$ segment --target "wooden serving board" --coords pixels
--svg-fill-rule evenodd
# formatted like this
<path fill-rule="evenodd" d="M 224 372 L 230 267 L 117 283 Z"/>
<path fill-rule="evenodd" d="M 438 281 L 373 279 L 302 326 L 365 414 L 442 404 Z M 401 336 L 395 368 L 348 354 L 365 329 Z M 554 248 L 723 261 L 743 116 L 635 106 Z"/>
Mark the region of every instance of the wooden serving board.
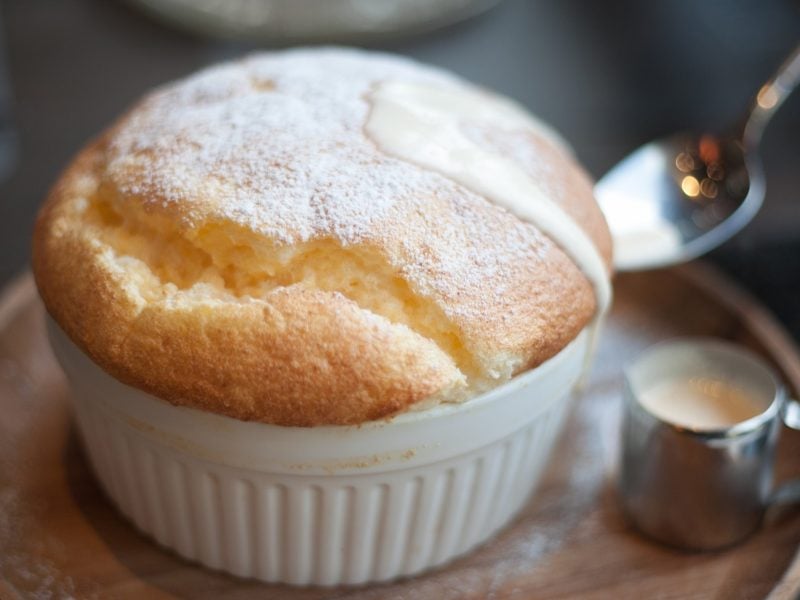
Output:
<path fill-rule="evenodd" d="M 47 346 L 43 329 L 43 312 L 29 274 L 10 286 L 0 299 L 0 598 L 183 598 L 222 599 L 273 598 L 299 600 L 326 598 L 352 599 L 559 598 L 795 598 L 800 587 L 800 563 L 793 563 L 800 538 L 800 509 L 773 509 L 762 529 L 743 544 L 723 552 L 692 554 L 667 549 L 640 537 L 622 518 L 615 494 L 614 475 L 617 447 L 622 367 L 652 343 L 677 335 L 707 335 L 736 340 L 772 360 L 793 390 L 800 390 L 800 355 L 785 334 L 758 305 L 708 267 L 695 265 L 672 270 L 618 276 L 615 303 L 586 391 L 578 401 L 535 498 L 512 524 L 474 553 L 432 573 L 397 583 L 366 588 L 300 589 L 240 580 L 206 570 L 175 557 L 138 533 L 108 502 L 91 474 L 70 419 L 65 381 Z M 776 479 L 800 474 L 800 433 L 783 430 Z"/>

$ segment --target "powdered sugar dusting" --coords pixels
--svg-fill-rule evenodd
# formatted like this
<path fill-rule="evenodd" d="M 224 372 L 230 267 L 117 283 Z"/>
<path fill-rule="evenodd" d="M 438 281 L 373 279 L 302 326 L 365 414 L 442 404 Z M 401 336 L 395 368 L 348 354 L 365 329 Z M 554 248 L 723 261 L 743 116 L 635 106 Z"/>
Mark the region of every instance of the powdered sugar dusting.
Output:
<path fill-rule="evenodd" d="M 360 52 L 340 50 L 304 51 L 262 55 L 209 69 L 152 95 L 119 129 L 110 146 L 108 171 L 122 193 L 146 197 L 150 203 L 193 205 L 199 215 L 213 214 L 284 242 L 294 242 L 331 234 L 345 243 L 358 243 L 375 220 L 383 217 L 392 203 L 412 194 L 431 193 L 440 183 L 435 176 L 380 155 L 360 131 L 369 107 L 364 98 L 372 83 L 388 76 L 450 83 L 449 76 L 394 57 L 365 58 Z"/>
<path fill-rule="evenodd" d="M 229 221 L 265 236 L 278 245 L 329 238 L 344 246 L 357 244 L 375 246 L 417 292 L 438 301 L 448 316 L 461 324 L 470 319 L 506 319 L 520 299 L 507 291 L 540 267 L 554 247 L 551 241 L 505 211 L 441 175 L 382 153 L 363 132 L 370 108 L 367 97 L 377 83 L 389 80 L 452 86 L 468 86 L 455 76 L 402 58 L 370 52 L 328 48 L 257 54 L 233 63 L 216 66 L 154 92 L 118 125 L 108 142 L 106 176 L 122 201 L 142 202 L 151 210 L 178 214 L 190 229 L 212 222 Z"/>

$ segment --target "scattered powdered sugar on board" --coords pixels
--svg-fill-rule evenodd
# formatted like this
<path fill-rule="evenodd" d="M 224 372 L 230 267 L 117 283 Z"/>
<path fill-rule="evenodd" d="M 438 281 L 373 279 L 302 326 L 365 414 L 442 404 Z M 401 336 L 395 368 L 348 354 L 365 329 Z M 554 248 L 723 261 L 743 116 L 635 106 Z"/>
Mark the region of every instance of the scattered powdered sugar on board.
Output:
<path fill-rule="evenodd" d="M 370 107 L 367 97 L 375 83 L 392 79 L 452 86 L 470 85 L 449 74 L 399 57 L 357 50 L 326 48 L 258 54 L 211 68 L 155 91 L 117 125 L 108 143 L 106 178 L 120 193 L 121 201 L 140 201 L 151 210 L 178 214 L 189 228 L 211 222 L 228 221 L 265 236 L 279 245 L 329 237 L 344 246 L 361 244 L 377 247 L 418 293 L 437 299 L 451 319 L 486 319 L 491 312 L 500 315 L 517 300 L 505 297 L 506 287 L 525 278 L 525 271 L 538 268 L 554 246 L 550 240 L 503 210 L 437 173 L 397 159 L 381 152 L 363 131 Z"/>
<path fill-rule="evenodd" d="M 36 508 L 32 506 L 30 498 L 22 499 L 19 491 L 13 487 L 0 488 L 0 568 L 0 577 L 15 590 L 34 600 L 69 599 L 79 597 L 72 577 L 64 575 L 61 569 L 48 557 L 52 554 L 63 554 L 64 549 L 59 547 L 58 543 L 49 537 L 46 530 L 35 520 Z M 89 598 L 88 594 L 82 593 L 80 598 Z"/>

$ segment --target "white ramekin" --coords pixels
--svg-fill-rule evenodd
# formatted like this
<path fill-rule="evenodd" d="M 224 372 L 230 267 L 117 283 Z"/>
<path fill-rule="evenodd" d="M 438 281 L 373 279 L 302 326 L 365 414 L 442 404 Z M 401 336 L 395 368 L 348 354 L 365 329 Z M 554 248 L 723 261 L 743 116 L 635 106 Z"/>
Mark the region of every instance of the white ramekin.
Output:
<path fill-rule="evenodd" d="M 571 390 L 580 375 L 587 338 L 586 331 L 548 362 L 495 390 L 460 405 L 445 405 L 355 427 L 292 428 L 242 421 L 172 405 L 112 379 L 81 352 L 51 320 L 48 325 L 52 348 L 70 381 L 79 430 L 96 475 L 111 499 L 141 530 L 185 558 L 240 576 L 299 585 L 362 584 L 411 575 L 447 562 L 477 546 L 510 521 L 527 500 L 540 477 L 565 416 Z"/>

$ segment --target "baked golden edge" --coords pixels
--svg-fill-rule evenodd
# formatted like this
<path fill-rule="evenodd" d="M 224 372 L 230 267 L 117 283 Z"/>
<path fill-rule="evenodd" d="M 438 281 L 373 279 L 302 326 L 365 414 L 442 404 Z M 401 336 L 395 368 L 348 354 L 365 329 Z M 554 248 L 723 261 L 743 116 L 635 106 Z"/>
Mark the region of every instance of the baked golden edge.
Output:
<path fill-rule="evenodd" d="M 350 425 L 391 416 L 425 399 L 433 403 L 463 383 L 463 377 L 451 359 L 431 341 L 408 328 L 379 319 L 340 294 L 292 286 L 271 294 L 268 301 L 224 304 L 224 311 L 208 307 L 180 310 L 139 302 L 126 291 L 125 274 L 104 264 L 103 253 L 109 251 L 81 224 L 79 208 L 98 186 L 104 162 L 103 137 L 86 147 L 61 176 L 39 213 L 34 230 L 32 263 L 36 282 L 48 312 L 70 338 L 92 360 L 116 379 L 167 401 L 240 419 L 290 426 Z M 561 283 L 571 290 L 569 318 L 555 320 L 545 338 L 533 339 L 518 372 L 535 367 L 567 345 L 589 321 L 596 307 L 591 287 L 581 275 L 566 277 Z M 607 228 L 591 196 L 591 182 L 581 169 L 562 155 L 553 157 L 573 194 L 563 208 L 578 218 L 610 265 L 611 245 Z M 566 314 L 562 294 L 553 293 L 553 312 Z"/>
<path fill-rule="evenodd" d="M 184 310 L 140 303 L 125 291 L 124 275 L 104 266 L 103 253 L 107 252 L 79 222 L 82 200 L 97 183 L 97 172 L 102 166 L 102 139 L 83 150 L 58 181 L 41 210 L 34 229 L 32 262 L 36 282 L 47 310 L 74 343 L 107 372 L 120 381 L 172 402 L 237 418 L 290 426 L 361 423 L 395 413 L 458 382 L 462 378 L 450 359 L 436 345 L 405 327 L 374 317 L 340 294 L 290 287 L 271 295 L 268 302 L 226 303 L 223 311 L 210 306 Z"/>

